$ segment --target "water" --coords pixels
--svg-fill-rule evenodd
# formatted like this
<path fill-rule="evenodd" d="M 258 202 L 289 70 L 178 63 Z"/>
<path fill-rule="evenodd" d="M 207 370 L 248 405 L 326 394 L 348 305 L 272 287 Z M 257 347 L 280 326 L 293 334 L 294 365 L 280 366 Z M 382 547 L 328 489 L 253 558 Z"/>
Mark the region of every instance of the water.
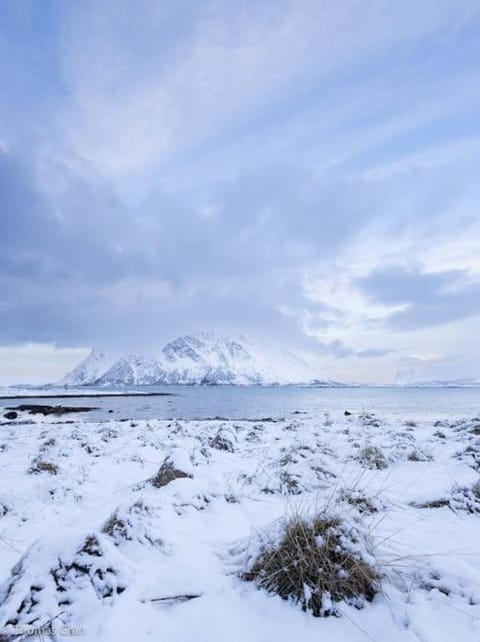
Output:
<path fill-rule="evenodd" d="M 334 417 L 341 416 L 347 410 L 353 413 L 370 412 L 386 419 L 440 419 L 446 417 L 480 417 L 480 388 L 443 388 L 433 389 L 411 388 L 312 388 L 292 386 L 284 387 L 259 387 L 213 386 L 209 387 L 171 386 L 140 388 L 136 391 L 169 393 L 169 396 L 152 396 L 64 399 L 52 396 L 48 400 L 31 396 L 14 400 L 0 399 L 0 407 L 15 406 L 22 403 L 55 404 L 74 406 L 97 406 L 96 410 L 86 413 L 76 414 L 67 417 L 97 421 L 112 419 L 143 419 L 158 418 L 201 419 L 219 417 L 238 419 L 246 418 L 251 419 L 288 417 L 298 412 L 319 417 L 328 412 Z M 85 392 L 108 392 L 115 389 L 87 389 Z"/>

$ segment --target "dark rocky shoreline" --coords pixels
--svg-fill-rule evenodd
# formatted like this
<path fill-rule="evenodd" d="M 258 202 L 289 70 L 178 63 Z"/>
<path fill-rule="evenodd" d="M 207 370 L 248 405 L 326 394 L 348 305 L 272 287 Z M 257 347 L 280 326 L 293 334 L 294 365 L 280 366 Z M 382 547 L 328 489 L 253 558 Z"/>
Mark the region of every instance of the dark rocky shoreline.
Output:
<path fill-rule="evenodd" d="M 51 415 L 60 415 L 69 413 L 88 412 L 98 409 L 97 407 L 75 406 L 50 405 L 34 404 L 19 404 L 21 405 L 5 407 L 8 412 L 3 416 L 8 419 L 16 419 L 18 415 L 17 412 L 26 412 L 29 414 L 40 414 L 44 416 Z"/>
<path fill-rule="evenodd" d="M 41 394 L 29 395 L 35 399 L 58 399 L 81 398 L 101 398 L 144 397 L 169 396 L 176 396 L 175 393 L 161 392 L 145 392 L 107 393 L 74 393 L 52 394 Z M 25 399 L 30 398 L 28 394 L 19 395 L 0 396 L 0 401 L 7 400 L 12 400 Z"/>

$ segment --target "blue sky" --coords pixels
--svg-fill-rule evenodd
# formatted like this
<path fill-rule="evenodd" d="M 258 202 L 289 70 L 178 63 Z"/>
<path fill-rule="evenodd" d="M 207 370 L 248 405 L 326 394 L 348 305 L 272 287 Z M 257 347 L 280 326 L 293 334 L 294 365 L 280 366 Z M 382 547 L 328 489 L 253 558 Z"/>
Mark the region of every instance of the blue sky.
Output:
<path fill-rule="evenodd" d="M 414 370 L 426 377 L 480 376 L 478 337 L 480 310 L 480 230 L 478 169 L 480 157 L 480 5 L 473 1 L 308 0 L 239 2 L 219 1 L 52 2 L 0 1 L 0 315 L 0 382 L 52 380 L 94 345 L 117 351 L 155 351 L 176 335 L 201 328 L 241 332 L 267 342 L 286 343 L 318 363 L 319 375 L 359 381 L 391 381 L 399 370 Z"/>

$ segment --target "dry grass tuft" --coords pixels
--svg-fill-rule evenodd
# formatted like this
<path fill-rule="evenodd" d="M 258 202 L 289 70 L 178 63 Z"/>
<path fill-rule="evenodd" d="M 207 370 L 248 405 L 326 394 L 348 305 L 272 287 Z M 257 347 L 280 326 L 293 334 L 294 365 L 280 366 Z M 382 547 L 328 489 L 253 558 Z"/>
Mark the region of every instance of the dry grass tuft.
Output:
<path fill-rule="evenodd" d="M 126 541 L 136 541 L 142 544 L 161 545 L 162 543 L 160 539 L 156 537 L 151 524 L 151 510 L 141 499 L 130 506 L 126 507 L 118 507 L 107 520 L 102 527 L 101 532 L 111 537 L 117 546 Z"/>
<path fill-rule="evenodd" d="M 362 558 L 349 536 L 345 527 L 339 519 L 320 515 L 310 523 L 296 516 L 288 523 L 283 537 L 279 543 L 269 546 L 258 556 L 249 570 L 241 576 L 248 581 L 255 581 L 258 587 L 279 595 L 282 599 L 291 600 L 315 616 L 338 615 L 338 610 L 333 603 L 345 600 L 360 609 L 366 600 L 371 601 L 379 588 L 379 577 L 373 566 Z"/>
<path fill-rule="evenodd" d="M 480 501 L 480 479 L 472 485 L 472 491 L 475 497 L 479 499 Z"/>
<path fill-rule="evenodd" d="M 411 504 L 416 508 L 439 508 L 448 507 L 457 512 L 462 511 L 471 514 L 476 514 L 480 513 L 480 480 L 477 480 L 473 485 L 460 487 L 458 486 L 452 489 L 448 497 L 436 499 L 424 502 Z"/>
<path fill-rule="evenodd" d="M 38 474 L 44 472 L 54 475 L 58 474 L 59 470 L 58 466 L 54 463 L 46 461 L 39 459 L 35 459 L 32 463 L 28 471 L 29 474 Z"/>
<path fill-rule="evenodd" d="M 165 486 L 175 479 L 184 478 L 192 478 L 192 475 L 188 474 L 181 470 L 176 468 L 171 460 L 167 457 L 162 464 L 158 472 L 155 476 L 150 479 L 150 483 L 156 488 L 160 488 Z"/>
<path fill-rule="evenodd" d="M 407 459 L 408 461 L 417 462 L 421 462 L 422 460 L 421 456 L 414 450 L 413 450 L 408 454 Z"/>
<path fill-rule="evenodd" d="M 224 430 L 219 430 L 213 439 L 210 440 L 210 446 L 218 450 L 221 450 L 232 453 L 235 451 L 235 447 L 233 438 Z"/>
<path fill-rule="evenodd" d="M 457 511 L 464 511 L 471 514 L 480 514 L 480 479 L 470 486 L 455 488 L 450 501 L 450 506 Z"/>
<path fill-rule="evenodd" d="M 375 499 L 368 497 L 360 491 L 353 489 L 343 488 L 339 493 L 339 500 L 345 502 L 354 507 L 362 514 L 373 514 L 378 512 L 378 500 L 375 504 Z"/>
<path fill-rule="evenodd" d="M 367 446 L 361 450 L 358 458 L 361 464 L 370 469 L 375 470 L 382 470 L 388 468 L 388 461 L 382 452 L 378 447 L 374 446 Z"/>
<path fill-rule="evenodd" d="M 126 535 L 127 531 L 127 525 L 124 519 L 119 517 L 115 511 L 107 520 L 102 527 L 101 532 L 108 535 L 112 537 L 119 535 L 124 539 L 127 539 Z"/>
<path fill-rule="evenodd" d="M 280 475 L 280 479 L 282 490 L 285 494 L 298 495 L 302 493 L 302 489 L 299 483 L 299 479 L 287 471 L 283 471 Z"/>
<path fill-rule="evenodd" d="M 416 508 L 420 508 L 424 509 L 429 508 L 436 508 L 449 507 L 450 503 L 449 499 L 443 498 L 431 500 L 425 502 L 415 503 L 411 504 Z"/>

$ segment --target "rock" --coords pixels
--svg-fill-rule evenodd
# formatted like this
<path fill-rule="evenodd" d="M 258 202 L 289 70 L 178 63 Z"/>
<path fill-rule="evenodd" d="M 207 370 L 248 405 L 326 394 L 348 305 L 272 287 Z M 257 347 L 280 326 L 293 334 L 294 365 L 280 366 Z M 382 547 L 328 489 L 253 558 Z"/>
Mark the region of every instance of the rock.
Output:
<path fill-rule="evenodd" d="M 14 411 L 8 411 L 8 412 L 4 414 L 4 418 L 8 419 L 9 420 L 13 420 L 17 418 L 18 417 L 18 413 Z"/>
<path fill-rule="evenodd" d="M 94 407 L 68 406 L 59 405 L 55 406 L 34 404 L 22 404 L 18 406 L 7 408 L 7 410 L 15 412 L 16 411 L 24 411 L 30 414 L 55 415 L 59 415 L 67 413 L 82 412 L 87 412 L 97 409 Z"/>

